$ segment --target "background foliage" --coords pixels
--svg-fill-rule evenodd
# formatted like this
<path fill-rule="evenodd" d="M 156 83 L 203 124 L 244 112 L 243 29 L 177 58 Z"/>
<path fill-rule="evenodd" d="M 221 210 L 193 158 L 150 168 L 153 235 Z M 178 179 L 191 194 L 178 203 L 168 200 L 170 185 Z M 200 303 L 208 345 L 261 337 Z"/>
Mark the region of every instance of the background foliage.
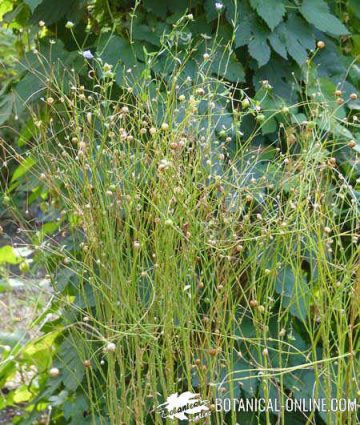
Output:
<path fill-rule="evenodd" d="M 149 95 L 160 98 L 173 83 L 174 71 L 184 64 L 179 78 L 197 83 L 197 71 L 204 63 L 204 55 L 207 51 L 213 58 L 205 72 L 233 85 L 236 99 L 232 106 L 217 100 L 216 109 L 229 112 L 216 123 L 217 134 L 222 138 L 231 137 L 232 150 L 236 150 L 236 111 L 246 109 L 244 93 L 254 99 L 254 103 L 266 100 L 261 134 L 254 138 L 254 145 L 268 146 L 278 135 L 280 125 L 294 126 L 311 121 L 322 133 L 324 142 L 330 137 L 339 145 L 355 139 L 356 149 L 334 150 L 337 163 L 355 186 L 360 172 L 355 156 L 359 147 L 357 126 L 349 126 L 348 118 L 360 111 L 360 101 L 349 96 L 360 89 L 360 68 L 356 57 L 360 54 L 360 3 L 355 0 L 344 1 L 306 0 L 225 0 L 219 5 L 210 0 L 179 1 L 153 0 L 136 1 L 110 0 L 3 0 L 0 5 L 1 30 L 0 49 L 3 65 L 0 71 L 0 113 L 1 137 L 11 142 L 18 153 L 26 156 L 27 144 L 37 127 L 29 112 L 29 106 L 38 111 L 45 122 L 48 118 L 44 98 L 42 76 L 50 71 L 62 76 L 63 91 L 71 91 L 69 80 L 61 74 L 64 67 L 72 68 L 86 86 L 90 82 L 89 69 L 83 53 L 90 51 L 91 55 L 116 68 L 116 86 L 111 95 L 115 98 L 133 78 L 135 94 L 137 89 L 136 80 L 150 75 L 163 83 L 160 90 L 154 83 Z M 54 423 L 89 423 L 89 405 L 83 393 L 86 372 L 77 353 L 72 350 L 69 336 L 62 333 L 62 326 L 73 318 L 68 316 L 44 325 L 45 338 L 27 346 L 21 357 L 22 366 L 35 363 L 38 369 L 43 371 L 35 397 L 24 385 L 5 402 L 10 404 L 31 400 L 30 417 L 21 423 L 29 423 L 39 416 L 37 408 L 50 402 L 59 411 L 53 417 Z M 36 165 L 30 157 L 19 165 L 14 161 L 2 169 L 2 178 L 9 188 L 1 200 L 4 212 L 9 203 L 8 196 L 12 194 L 14 205 L 21 206 L 26 196 L 31 192 L 30 201 L 38 215 L 38 242 L 57 232 L 60 225 L 55 205 L 46 204 L 49 195 L 42 182 L 27 173 Z M 58 291 L 76 298 L 80 306 L 82 301 L 78 292 L 79 281 L 77 275 L 65 267 L 58 269 L 58 259 L 51 259 Z M 278 280 L 276 292 L 281 293 L 286 280 L 285 303 L 290 304 L 294 288 L 292 270 L 284 269 Z M 323 118 L 304 105 L 314 99 L 334 112 Z M 240 130 L 250 136 L 258 124 L 259 116 L 248 114 Z M 69 368 L 59 377 L 49 380 L 46 371 L 51 367 L 66 363 Z M 292 308 L 291 315 L 301 322 L 308 300 L 302 299 L 303 304 Z M 4 379 L 15 373 L 16 361 L 8 361 L 0 377 Z M 21 263 L 21 259 L 7 248 L 4 263 Z M 173 26 L 183 15 L 187 15 L 187 25 L 173 31 Z M 80 244 L 80 240 L 66 240 L 75 255 Z M 159 100 L 158 123 L 162 123 L 165 113 Z M 304 372 L 301 377 L 303 386 L 313 378 Z M 45 314 L 58 310 L 55 302 Z M 252 394 L 251 380 L 245 390 Z M 298 335 L 298 345 L 307 345 Z M 7 125 L 16 129 L 16 133 L 9 131 Z M 341 96 L 334 96 L 336 90 L 341 90 Z M 245 331 L 252 335 L 251 325 Z M 239 361 L 239 369 L 247 367 Z"/>

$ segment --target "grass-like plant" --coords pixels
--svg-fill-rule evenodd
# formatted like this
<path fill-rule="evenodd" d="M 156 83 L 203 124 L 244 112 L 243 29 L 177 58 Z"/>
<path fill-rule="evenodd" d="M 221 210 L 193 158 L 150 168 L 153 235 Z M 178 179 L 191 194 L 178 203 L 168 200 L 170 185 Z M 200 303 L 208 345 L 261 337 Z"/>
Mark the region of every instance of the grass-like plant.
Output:
<path fill-rule="evenodd" d="M 34 243 L 45 257 L 63 316 L 62 349 L 50 372 L 50 383 L 58 392 L 65 387 L 75 404 L 80 391 L 87 395 L 78 406 L 87 411 L 92 422 L 111 425 L 164 423 L 156 409 L 170 394 L 193 389 L 212 402 L 212 423 L 237 423 L 240 415 L 233 409 L 230 413 L 216 412 L 215 398 L 264 397 L 285 405 L 287 398 L 355 398 L 359 391 L 359 305 L 360 289 L 357 240 L 359 214 L 355 191 L 333 157 L 338 149 L 348 150 L 315 122 L 330 122 L 333 112 L 323 103 L 307 96 L 300 107 L 308 113 L 309 121 L 297 123 L 290 120 L 291 107 L 272 111 L 263 107 L 272 90 L 268 82 L 263 82 L 262 97 L 255 100 L 211 76 L 208 71 L 212 58 L 205 52 L 195 80 L 182 77 L 186 61 L 180 61 L 169 82 L 153 78 L 145 69 L 138 75 L 125 71 L 120 90 L 113 85 L 119 70 L 95 58 L 88 61 L 91 86 L 84 87 L 76 74 L 65 70 L 63 80 L 49 70 L 43 78 L 45 111 L 40 115 L 32 111 L 36 127 L 30 153 L 36 162 L 32 170 L 47 189 L 48 202 L 59 212 L 58 225 L 67 242 L 34 234 Z M 356 411 L 298 413 L 305 423 L 355 424 Z M 261 128 L 278 112 L 284 118 L 274 143 L 260 143 Z M 261 415 L 266 423 L 291 423 L 284 408 L 275 415 L 268 411 Z M 241 130 L 245 120 L 254 120 L 253 132 L 243 135 Z M 71 278 L 65 288 L 60 278 L 64 274 Z M 162 54 L 149 56 L 149 61 L 160 61 Z M 241 415 L 241 423 L 251 423 Z"/>

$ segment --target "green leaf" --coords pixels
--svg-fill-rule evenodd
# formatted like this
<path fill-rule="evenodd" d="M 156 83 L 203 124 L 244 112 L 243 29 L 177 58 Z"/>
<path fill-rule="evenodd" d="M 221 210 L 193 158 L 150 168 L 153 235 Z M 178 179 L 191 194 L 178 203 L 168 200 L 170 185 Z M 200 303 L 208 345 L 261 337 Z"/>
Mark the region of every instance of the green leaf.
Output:
<path fill-rule="evenodd" d="M 47 25 L 51 25 L 59 21 L 66 16 L 67 13 L 73 8 L 74 4 L 74 0 L 60 0 L 62 1 L 54 0 L 43 0 L 34 11 L 31 21 L 33 24 L 37 24 L 42 19 Z"/>
<path fill-rule="evenodd" d="M 318 29 L 333 35 L 343 35 L 348 34 L 348 31 L 344 24 L 336 17 L 330 13 L 329 7 L 327 3 L 323 0 L 304 0 L 300 8 L 301 13 L 307 21 L 313 25 Z"/>
<path fill-rule="evenodd" d="M 13 174 L 11 181 L 11 183 L 15 182 L 16 181 L 25 174 L 35 165 L 36 161 L 31 157 L 26 157 L 22 162 L 16 169 Z"/>
<path fill-rule="evenodd" d="M 24 0 L 24 3 L 26 4 L 30 7 L 32 14 L 38 5 L 39 6 L 42 2 L 42 0 Z"/>
<path fill-rule="evenodd" d="M 134 25 L 132 35 L 135 40 L 144 41 L 148 42 L 156 46 L 160 46 L 160 35 L 162 34 L 159 34 L 155 31 L 153 27 L 149 27 L 148 25 L 141 24 L 139 25 Z"/>
<path fill-rule="evenodd" d="M 36 233 L 36 235 L 35 235 L 37 243 L 41 243 L 47 235 L 52 235 L 61 225 L 61 221 L 55 221 L 53 222 L 48 222 L 44 224 L 43 225 Z"/>
<path fill-rule="evenodd" d="M 12 113 L 13 107 L 15 103 L 15 98 L 13 94 L 13 93 L 8 94 L 8 95 L 1 97 L 0 102 L 0 125 L 1 125 L 8 120 Z"/>
<path fill-rule="evenodd" d="M 360 4 L 358 0 L 349 0 L 348 6 L 350 11 L 358 18 L 360 19 Z"/>
<path fill-rule="evenodd" d="M 5 264 L 14 264 L 12 265 L 18 264 L 21 262 L 21 258 L 16 254 L 16 252 L 13 247 L 7 245 L 0 248 L 0 265 Z"/>
<path fill-rule="evenodd" d="M 128 66 L 136 65 L 136 59 L 133 52 L 131 47 L 128 41 L 121 37 L 117 36 L 109 36 L 105 34 L 100 36 L 97 47 L 97 53 L 99 54 L 103 61 L 115 67 L 119 62 L 121 62 Z"/>
<path fill-rule="evenodd" d="M 245 79 L 245 72 L 243 67 L 241 63 L 237 60 L 235 56 L 231 56 L 227 59 L 223 58 L 219 58 L 213 62 L 211 68 L 214 73 L 232 82 L 243 82 Z"/>
<path fill-rule="evenodd" d="M 16 345 L 21 343 L 25 338 L 26 337 L 26 333 L 27 332 L 18 330 L 12 333 L 4 332 L 0 332 L 0 345 L 7 345 L 11 347 L 15 347 Z"/>
<path fill-rule="evenodd" d="M 274 32 L 270 34 L 269 39 L 270 43 L 276 52 L 286 59 L 288 53 L 300 66 L 304 64 L 308 56 L 307 50 L 313 49 L 315 46 L 315 41 L 312 29 L 308 23 L 298 16 L 294 14 L 290 14 L 286 23 L 281 24 L 276 28 Z"/>
<path fill-rule="evenodd" d="M 267 42 L 267 39 L 265 34 L 258 34 L 260 35 L 254 37 L 250 42 L 248 46 L 248 49 L 250 54 L 253 58 L 257 60 L 259 67 L 263 66 L 269 62 L 271 55 L 271 50 Z"/>
<path fill-rule="evenodd" d="M 260 17 L 264 20 L 271 30 L 274 30 L 276 26 L 280 24 L 286 12 L 285 6 L 284 4 L 284 0 L 250 0 L 250 4 L 256 11 Z"/>
<path fill-rule="evenodd" d="M 169 2 L 162 0 L 144 0 L 143 4 L 146 9 L 151 12 L 156 16 L 163 19 L 165 18 L 167 14 L 168 8 L 167 3 Z"/>
<path fill-rule="evenodd" d="M 285 59 L 287 59 L 286 39 L 286 35 L 284 31 L 282 30 L 283 26 L 280 30 L 280 26 L 273 32 L 272 32 L 268 38 L 269 41 L 271 46 L 275 51 L 277 53 Z"/>
<path fill-rule="evenodd" d="M 276 292 L 282 296 L 282 303 L 283 307 L 288 308 L 291 314 L 301 320 L 303 320 L 307 317 L 310 306 L 310 292 L 309 287 L 304 275 L 298 275 L 302 272 L 298 270 L 294 271 L 291 266 L 286 266 L 280 270 L 277 277 L 275 288 Z"/>
<path fill-rule="evenodd" d="M 239 12 L 238 25 L 235 34 L 235 47 L 240 47 L 248 44 L 250 39 L 253 35 L 253 30 L 258 27 L 258 20 L 255 13 L 249 6 L 247 2 L 239 4 Z"/>
<path fill-rule="evenodd" d="M 85 374 L 85 369 L 77 351 L 75 344 L 69 338 L 65 339 L 60 348 L 59 354 L 60 362 L 60 367 L 62 372 L 61 377 L 62 380 L 66 389 L 70 391 L 74 391 L 81 385 L 83 378 Z"/>

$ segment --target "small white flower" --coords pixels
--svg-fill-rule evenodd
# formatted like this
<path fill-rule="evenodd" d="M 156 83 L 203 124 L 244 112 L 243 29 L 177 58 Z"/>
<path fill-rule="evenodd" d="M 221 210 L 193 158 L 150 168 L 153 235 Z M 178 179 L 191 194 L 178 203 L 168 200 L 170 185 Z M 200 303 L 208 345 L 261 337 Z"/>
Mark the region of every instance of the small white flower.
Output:
<path fill-rule="evenodd" d="M 74 23 L 70 21 L 68 21 L 65 25 L 66 28 L 68 29 L 72 29 L 74 27 Z"/>
<path fill-rule="evenodd" d="M 94 58 L 94 57 L 90 50 L 87 50 L 82 53 L 84 54 L 82 54 L 85 59 L 89 59 L 89 60 Z"/>
<path fill-rule="evenodd" d="M 115 352 L 116 350 L 116 345 L 114 343 L 110 342 L 109 343 L 108 342 L 104 348 L 104 351 L 107 352 Z"/>
<path fill-rule="evenodd" d="M 224 6 L 223 3 L 217 2 L 215 4 L 215 9 L 219 11 L 223 9 Z"/>

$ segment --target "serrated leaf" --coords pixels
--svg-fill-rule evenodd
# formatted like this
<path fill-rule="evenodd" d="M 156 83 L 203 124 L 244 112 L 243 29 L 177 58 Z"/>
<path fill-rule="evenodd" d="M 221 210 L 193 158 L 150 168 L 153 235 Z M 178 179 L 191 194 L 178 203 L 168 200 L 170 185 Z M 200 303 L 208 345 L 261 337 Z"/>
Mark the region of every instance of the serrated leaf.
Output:
<path fill-rule="evenodd" d="M 260 17 L 264 20 L 271 30 L 274 30 L 276 26 L 280 24 L 286 12 L 285 6 L 284 4 L 284 0 L 250 0 L 250 4 L 256 11 Z"/>
<path fill-rule="evenodd" d="M 235 34 L 235 47 L 240 47 L 248 44 L 250 39 L 253 34 L 253 29 L 258 27 L 257 18 L 255 12 L 251 9 L 247 2 L 242 2 L 239 6 L 239 14 L 238 23 Z"/>
<path fill-rule="evenodd" d="M 270 59 L 271 55 L 271 50 L 269 46 L 265 34 L 260 34 L 262 35 L 256 36 L 249 42 L 248 49 L 250 54 L 253 58 L 257 60 L 259 67 L 261 67 L 268 63 Z"/>
<path fill-rule="evenodd" d="M 280 28 L 277 28 L 276 31 L 272 32 L 268 38 L 269 41 L 271 46 L 275 51 L 277 53 L 285 59 L 287 59 L 286 41 L 286 37 L 285 32 L 277 30 Z"/>
<path fill-rule="evenodd" d="M 328 33 L 334 35 L 344 35 L 348 34 L 348 31 L 344 24 L 336 17 L 330 13 L 329 5 L 323 0 L 304 0 L 299 10 L 306 20 L 320 30 Z"/>
<path fill-rule="evenodd" d="M 271 45 L 277 53 L 284 58 L 286 58 L 288 53 L 300 66 L 304 64 L 308 56 L 307 50 L 313 49 L 315 45 L 315 41 L 312 29 L 309 24 L 305 22 L 302 18 L 294 14 L 290 14 L 286 23 L 282 23 L 276 28 L 274 32 L 270 34 L 268 38 Z"/>
<path fill-rule="evenodd" d="M 61 375 L 60 375 L 66 389 L 70 391 L 74 391 L 81 385 L 85 372 L 83 364 L 76 349 L 75 345 L 69 338 L 65 339 L 60 348 L 59 355 L 60 363 Z"/>

